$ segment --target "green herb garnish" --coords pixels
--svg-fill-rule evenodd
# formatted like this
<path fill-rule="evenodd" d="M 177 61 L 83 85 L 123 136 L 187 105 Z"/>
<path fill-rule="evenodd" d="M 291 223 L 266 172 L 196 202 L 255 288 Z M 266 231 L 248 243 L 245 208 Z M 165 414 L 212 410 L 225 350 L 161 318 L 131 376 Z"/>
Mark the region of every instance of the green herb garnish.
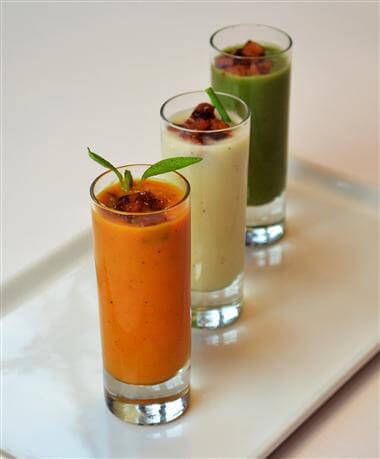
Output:
<path fill-rule="evenodd" d="M 124 173 L 124 178 L 119 170 L 108 161 L 99 155 L 93 152 L 87 146 L 88 153 L 90 158 L 97 162 L 104 167 L 114 172 L 119 180 L 121 188 L 125 191 L 128 192 L 131 188 L 133 186 L 133 182 L 131 174 L 127 169 Z"/>
<path fill-rule="evenodd" d="M 141 178 L 142 181 L 150 177 L 178 170 L 199 162 L 203 159 L 199 157 L 172 157 L 160 161 L 152 165 L 146 170 Z M 119 180 L 121 187 L 125 192 L 129 192 L 133 185 L 133 180 L 131 172 L 127 169 L 124 172 L 124 177 L 119 170 L 108 161 L 99 155 L 93 152 L 87 147 L 89 157 L 104 167 L 114 172 Z"/>
<path fill-rule="evenodd" d="M 129 189 L 127 190 L 129 191 L 133 186 L 133 178 L 131 172 L 127 169 L 125 169 L 124 174 L 124 187 Z"/>
<path fill-rule="evenodd" d="M 89 147 L 87 147 L 89 157 L 104 167 L 114 172 L 117 176 L 119 180 L 122 189 L 127 192 L 132 188 L 133 184 L 132 176 L 130 171 L 126 170 L 123 177 L 119 170 L 108 161 L 99 155 L 91 151 Z"/>
<path fill-rule="evenodd" d="M 210 86 L 209 88 L 205 90 L 205 91 L 209 97 L 212 104 L 216 109 L 224 122 L 227 123 L 232 123 L 232 121 L 227 112 L 223 106 L 220 100 L 214 91 Z"/>
<path fill-rule="evenodd" d="M 149 177 L 181 169 L 199 162 L 203 159 L 199 157 L 171 157 L 173 158 L 168 158 L 160 161 L 154 164 L 147 169 L 142 176 L 142 181 Z"/>

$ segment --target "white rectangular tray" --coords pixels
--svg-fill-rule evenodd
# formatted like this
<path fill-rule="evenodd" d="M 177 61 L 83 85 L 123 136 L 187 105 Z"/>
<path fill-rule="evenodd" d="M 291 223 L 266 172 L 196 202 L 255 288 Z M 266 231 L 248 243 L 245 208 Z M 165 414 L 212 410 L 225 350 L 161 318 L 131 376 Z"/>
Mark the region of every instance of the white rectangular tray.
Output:
<path fill-rule="evenodd" d="M 53 457 L 172 457 L 267 456 L 349 378 L 379 350 L 376 241 L 377 237 L 377 198 L 375 190 L 356 185 L 298 161 L 292 163 L 288 195 L 288 231 L 284 240 L 266 249 L 247 249 L 247 257 L 244 313 L 235 325 L 217 332 L 193 331 L 192 402 L 188 414 L 171 424 L 157 427 L 143 427 L 124 424 L 108 412 L 103 401 L 96 286 L 91 250 L 90 233 L 83 234 L 27 272 L 22 273 L 6 284 L 6 304 L 2 320 L 4 347 L 4 444 L 5 452 L 16 456 Z"/>

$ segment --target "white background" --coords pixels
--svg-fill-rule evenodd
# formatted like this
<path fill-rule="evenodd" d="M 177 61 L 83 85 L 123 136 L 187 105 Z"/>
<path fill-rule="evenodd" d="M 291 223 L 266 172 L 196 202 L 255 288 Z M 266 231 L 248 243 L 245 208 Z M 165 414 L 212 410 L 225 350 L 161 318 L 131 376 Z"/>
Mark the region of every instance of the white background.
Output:
<path fill-rule="evenodd" d="M 242 22 L 267 23 L 285 30 L 294 38 L 290 153 L 331 168 L 358 181 L 375 186 L 378 177 L 377 152 L 378 4 L 362 2 L 334 2 L 189 3 L 35 2 L 13 3 L 2 4 L 3 50 L 3 144 L 2 191 L 4 243 L 3 279 L 9 278 L 89 226 L 89 206 L 88 189 L 90 181 L 99 171 L 99 167 L 87 158 L 85 149 L 87 145 L 119 164 L 137 161 L 148 162 L 159 158 L 159 106 L 169 97 L 179 92 L 207 87 L 209 80 L 208 57 L 208 38 L 213 31 L 224 25 Z M 375 411 L 379 366 L 373 365 L 372 375 L 355 397 L 333 407 L 334 416 L 327 416 L 320 430 L 312 428 L 307 441 L 299 439 L 290 455 L 322 457 L 335 456 L 376 457 L 376 437 L 367 433 L 376 431 L 378 415 Z M 369 425 L 366 430 L 356 428 L 355 420 L 359 415 Z M 347 453 L 347 440 L 351 446 Z"/>

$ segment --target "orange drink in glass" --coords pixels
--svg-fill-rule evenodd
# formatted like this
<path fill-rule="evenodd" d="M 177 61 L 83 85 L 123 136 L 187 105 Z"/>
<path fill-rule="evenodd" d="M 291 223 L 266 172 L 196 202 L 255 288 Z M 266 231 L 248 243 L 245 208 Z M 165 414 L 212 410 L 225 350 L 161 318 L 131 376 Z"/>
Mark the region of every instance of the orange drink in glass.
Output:
<path fill-rule="evenodd" d="M 171 172 L 143 181 L 139 180 L 148 165 L 134 165 L 118 168 L 122 174 L 127 167 L 135 178 L 133 188 L 126 196 L 112 172 L 105 172 L 92 183 L 91 188 L 94 247 L 98 288 L 104 372 L 105 397 L 109 409 L 122 420 L 139 424 L 158 424 L 171 421 L 183 414 L 188 405 L 189 393 L 191 335 L 190 302 L 190 209 L 189 200 L 190 188 L 186 179 L 177 172 Z"/>

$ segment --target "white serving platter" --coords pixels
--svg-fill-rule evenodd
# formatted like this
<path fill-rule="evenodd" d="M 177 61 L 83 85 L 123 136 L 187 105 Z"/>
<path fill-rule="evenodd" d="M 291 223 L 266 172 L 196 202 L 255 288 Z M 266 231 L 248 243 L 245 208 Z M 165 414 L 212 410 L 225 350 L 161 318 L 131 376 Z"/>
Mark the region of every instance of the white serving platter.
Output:
<path fill-rule="evenodd" d="M 144 427 L 124 424 L 108 412 L 103 400 L 96 286 L 91 250 L 91 232 L 83 234 L 42 261 L 29 271 L 21 273 L 6 284 L 2 321 L 3 343 L 3 448 L 6 454 L 21 457 L 264 457 L 271 452 L 380 349 L 377 294 L 377 196 L 375 190 L 362 187 L 310 165 L 297 161 L 292 163 L 288 191 L 288 232 L 282 241 L 267 248 L 247 249 L 245 304 L 242 316 L 236 324 L 216 332 L 194 330 L 193 335 L 192 376 L 192 403 L 187 414 L 173 423 L 157 427 Z"/>

